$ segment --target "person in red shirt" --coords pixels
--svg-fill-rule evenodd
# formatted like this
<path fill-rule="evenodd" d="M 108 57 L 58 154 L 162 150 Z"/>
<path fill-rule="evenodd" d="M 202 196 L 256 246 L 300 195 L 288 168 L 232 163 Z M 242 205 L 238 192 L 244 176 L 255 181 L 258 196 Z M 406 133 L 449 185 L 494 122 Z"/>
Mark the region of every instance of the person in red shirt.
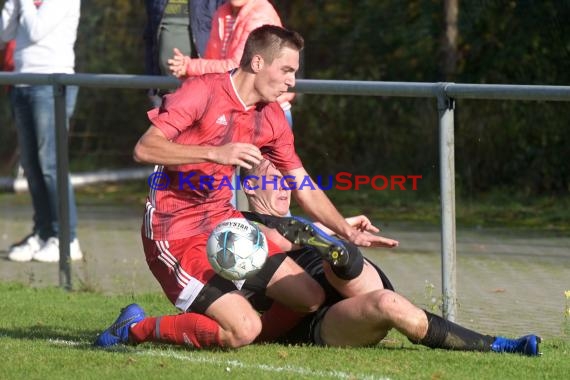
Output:
<path fill-rule="evenodd" d="M 210 34 L 204 54 L 201 58 L 192 58 L 184 54 L 178 49 L 174 49 L 174 56 L 168 60 L 170 70 L 174 76 L 181 78 L 209 73 L 222 73 L 238 67 L 243 53 L 245 44 L 250 32 L 263 25 L 271 25 L 282 26 L 281 19 L 272 4 L 267 0 L 229 0 L 217 8 L 212 18 L 212 25 Z M 289 92 L 281 95 L 278 101 L 286 115 L 288 122 L 292 126 L 291 102 L 296 94 Z"/>
<path fill-rule="evenodd" d="M 209 234 L 217 224 L 229 218 L 243 216 L 231 204 L 230 179 L 237 166 L 250 169 L 264 158 L 271 160 L 281 172 L 298 183 L 311 179 L 295 151 L 293 134 L 276 99 L 295 84 L 295 74 L 299 67 L 299 55 L 304 43 L 300 34 L 272 25 L 264 25 L 249 34 L 239 68 L 231 72 L 191 77 L 175 92 L 165 96 L 162 106 L 148 113 L 152 125 L 135 145 L 134 157 L 137 162 L 159 164 L 153 178 L 159 176 L 168 186 L 150 189 L 142 231 L 143 245 L 148 265 L 170 300 L 183 314 L 147 318 L 141 307 L 133 303 L 125 308 L 114 323 L 97 337 L 94 345 L 107 347 L 122 343 L 157 341 L 201 347 L 241 347 L 254 341 L 261 331 L 262 323 L 258 313 L 239 290 L 246 285 L 249 291 L 261 292 L 276 301 L 274 311 L 284 306 L 280 312 L 282 329 L 286 330 L 292 327 L 307 313 L 317 310 L 324 300 L 324 290 L 273 242 L 268 240 L 269 257 L 261 271 L 247 281 L 228 281 L 216 274 L 207 260 L 206 245 Z M 364 231 L 351 228 L 321 189 L 307 186 L 293 190 L 293 194 L 306 212 L 344 239 L 359 246 L 397 246 L 399 242 L 373 234 L 379 230 L 371 225 Z M 264 316 L 272 318 L 270 309 Z"/>
<path fill-rule="evenodd" d="M 0 52 L 1 62 L 2 66 L 1 71 L 12 72 L 14 69 L 14 63 L 13 58 L 15 47 L 15 39 L 14 39 L 7 42 Z M 11 85 L 7 85 L 3 87 L 8 95 L 9 91 L 10 93 Z"/>
<path fill-rule="evenodd" d="M 0 53 L 2 57 L 2 67 L 1 71 L 6 71 L 10 72 L 14 70 L 14 64 L 13 57 L 15 46 L 15 40 L 11 40 L 6 43 L 6 44 Z"/>

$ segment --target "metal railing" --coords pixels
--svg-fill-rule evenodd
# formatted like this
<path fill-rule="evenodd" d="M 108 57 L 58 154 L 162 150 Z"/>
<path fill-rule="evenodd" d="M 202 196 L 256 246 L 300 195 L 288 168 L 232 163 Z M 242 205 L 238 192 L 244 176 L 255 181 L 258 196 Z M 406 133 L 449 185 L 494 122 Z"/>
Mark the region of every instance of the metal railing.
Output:
<path fill-rule="evenodd" d="M 456 270 L 455 184 L 454 151 L 454 108 L 456 99 L 487 99 L 549 101 L 570 101 L 570 86 L 504 85 L 489 85 L 442 83 L 391 82 L 318 80 L 296 80 L 294 92 L 311 94 L 404 97 L 424 97 L 436 99 L 439 118 L 440 176 L 441 206 L 441 232 L 442 292 L 443 314 L 445 318 L 454 321 L 457 313 Z M 58 170 L 58 179 L 60 227 L 59 235 L 60 243 L 60 286 L 71 289 L 71 280 L 69 252 L 68 167 L 67 130 L 65 126 L 65 85 L 74 85 L 89 87 L 112 88 L 154 88 L 169 89 L 178 87 L 179 81 L 172 77 L 102 74 L 26 74 L 0 73 L 0 84 L 54 85 Z"/>

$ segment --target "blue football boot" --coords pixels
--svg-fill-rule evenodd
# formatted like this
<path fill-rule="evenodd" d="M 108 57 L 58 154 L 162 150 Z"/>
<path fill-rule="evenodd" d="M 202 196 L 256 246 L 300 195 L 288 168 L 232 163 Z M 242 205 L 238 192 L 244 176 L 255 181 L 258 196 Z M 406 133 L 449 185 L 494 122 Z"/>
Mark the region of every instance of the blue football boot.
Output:
<path fill-rule="evenodd" d="M 138 304 L 131 304 L 122 309 L 120 314 L 114 323 L 99 335 L 94 343 L 95 346 L 104 347 L 110 347 L 122 343 L 128 343 L 129 335 L 129 329 L 132 324 L 142 321 L 145 317 L 144 311 Z"/>
<path fill-rule="evenodd" d="M 530 356 L 537 356 L 542 354 L 539 351 L 539 345 L 541 342 L 541 338 L 535 335 L 528 335 L 515 339 L 510 339 L 503 337 L 496 337 L 495 341 L 492 343 L 491 348 L 492 351 L 497 352 L 518 353 Z"/>
<path fill-rule="evenodd" d="M 343 266 L 348 263 L 349 255 L 348 251 L 342 241 L 331 236 L 326 233 L 309 221 L 299 217 L 295 216 L 293 217 L 286 217 L 282 218 L 282 222 L 277 224 L 275 227 L 281 235 L 294 244 L 305 247 L 308 246 L 313 248 L 318 251 L 323 258 L 335 266 Z"/>

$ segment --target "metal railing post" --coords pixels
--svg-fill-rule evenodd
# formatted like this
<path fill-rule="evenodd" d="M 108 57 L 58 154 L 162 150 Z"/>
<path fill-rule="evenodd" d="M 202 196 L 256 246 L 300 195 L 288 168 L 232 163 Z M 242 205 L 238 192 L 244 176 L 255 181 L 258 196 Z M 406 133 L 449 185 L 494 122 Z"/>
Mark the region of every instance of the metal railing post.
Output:
<path fill-rule="evenodd" d="M 66 102 L 66 87 L 59 82 L 59 74 L 53 75 L 53 90 L 55 114 L 56 142 L 57 172 L 57 187 L 59 198 L 58 207 L 58 211 L 59 233 L 58 231 L 60 257 L 59 264 L 59 286 L 69 290 L 72 288 L 70 263 L 70 228 L 69 205 L 69 186 L 68 139 L 67 119 Z"/>
<path fill-rule="evenodd" d="M 442 84 L 441 90 L 438 94 L 437 101 L 439 118 L 440 174 L 441 202 L 441 229 L 442 291 L 442 311 L 444 318 L 454 322 L 457 316 L 456 263 L 456 236 L 455 213 L 455 192 L 454 141 L 454 100 L 445 94 L 445 84 Z"/>

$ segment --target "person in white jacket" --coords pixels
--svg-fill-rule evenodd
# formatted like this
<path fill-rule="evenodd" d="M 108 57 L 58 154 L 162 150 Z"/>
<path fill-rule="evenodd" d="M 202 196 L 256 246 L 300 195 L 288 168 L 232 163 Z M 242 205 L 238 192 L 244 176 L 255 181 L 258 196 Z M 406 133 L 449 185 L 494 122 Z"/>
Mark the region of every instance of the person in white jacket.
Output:
<path fill-rule="evenodd" d="M 30 235 L 10 247 L 9 260 L 22 262 L 32 260 L 44 262 L 59 262 L 59 230 L 56 151 L 56 136 L 54 108 L 54 90 L 52 85 L 32 85 L 16 84 L 10 94 L 10 98 L 17 130 L 21 164 L 26 175 L 34 209 L 33 228 Z M 74 46 L 76 39 L 80 15 L 80 0 L 8 0 L 4 3 L 0 25 L 0 37 L 3 43 L 15 38 L 16 44 L 14 55 L 14 73 L 59 73 L 70 74 L 74 73 L 75 59 Z M 70 253 L 72 261 L 83 258 L 76 235 L 77 215 L 73 189 L 70 184 L 69 190 L 70 236 L 71 240 Z M 78 91 L 77 86 L 66 86 L 66 99 L 67 125 L 74 110 Z"/>

